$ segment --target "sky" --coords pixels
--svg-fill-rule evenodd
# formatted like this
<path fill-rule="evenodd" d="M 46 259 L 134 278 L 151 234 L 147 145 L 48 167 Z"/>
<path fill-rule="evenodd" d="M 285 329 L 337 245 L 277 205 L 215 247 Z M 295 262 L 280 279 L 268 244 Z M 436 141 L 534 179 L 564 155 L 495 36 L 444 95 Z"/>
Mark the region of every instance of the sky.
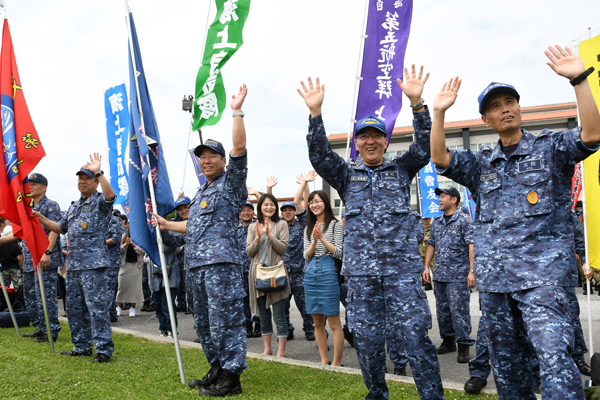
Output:
<path fill-rule="evenodd" d="M 280 180 L 273 193 L 279 197 L 293 196 L 296 190 L 295 175 L 311 170 L 306 144 L 309 111 L 296 90 L 301 79 L 318 76 L 325 85 L 323 116 L 328 134 L 347 132 L 351 127 L 360 45 L 366 0 L 309 0 L 297 1 L 253 0 L 244 31 L 244 43 L 222 71 L 228 98 L 245 82 L 249 90 L 244 106 L 249 168 L 247 184 L 264 191 L 266 176 L 275 175 Z M 125 3 L 119 0 L 90 1 L 72 0 L 5 0 L 22 87 L 31 115 L 47 154 L 35 170 L 49 179 L 47 196 L 57 201 L 63 209 L 79 197 L 75 174 L 93 152 L 103 153 L 103 170 L 109 174 L 104 109 L 104 90 L 124 82 L 128 85 L 127 35 Z M 595 0 L 581 0 L 567 4 L 560 0 L 491 2 L 466 0 L 445 1 L 415 0 L 410 34 L 405 59 L 406 64 L 424 65 L 430 75 L 423 96 L 429 106 L 444 82 L 458 74 L 463 81 L 457 102 L 447 113 L 446 121 L 477 119 L 477 95 L 492 81 L 511 83 L 520 92 L 522 107 L 575 101 L 574 91 L 566 79 L 558 76 L 547 66 L 544 51 L 548 45 L 558 44 L 576 49 L 581 40 L 600 34 L 600 8 Z M 214 17 L 216 7 L 208 0 L 182 1 L 129 0 L 129 6 L 134 16 L 148 85 L 164 149 L 174 197 L 182 188 L 191 198 L 199 185 L 186 149 L 200 144 L 197 132 L 190 133 L 191 114 L 181 110 L 181 99 L 195 92 L 195 80 L 202 55 L 205 30 Z M 203 129 L 203 137 L 222 141 L 227 151 L 231 149 L 231 112 L 228 106 L 219 124 Z M 410 126 L 412 117 L 409 107 L 403 107 L 395 126 Z M 401 90 L 396 86 L 393 95 L 401 96 Z"/>

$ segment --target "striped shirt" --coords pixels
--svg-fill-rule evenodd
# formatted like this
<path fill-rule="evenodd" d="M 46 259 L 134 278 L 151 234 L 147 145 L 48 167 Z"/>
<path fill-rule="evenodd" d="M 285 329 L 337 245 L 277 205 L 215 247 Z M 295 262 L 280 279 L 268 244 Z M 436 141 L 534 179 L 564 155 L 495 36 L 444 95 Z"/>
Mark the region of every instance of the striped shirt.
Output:
<path fill-rule="evenodd" d="M 332 219 L 326 232 L 324 231 L 324 238 L 328 241 L 335 247 L 335 251 L 333 255 L 331 254 L 320 240 L 317 243 L 313 257 L 332 256 L 338 259 L 342 259 L 343 253 L 343 244 L 344 228 L 342 223 Z M 304 241 L 304 257 L 307 261 L 311 259 L 307 257 L 307 251 L 314 239 L 312 233 L 309 240 L 307 237 L 307 228 L 306 228 L 303 235 Z M 323 231 L 326 227 L 322 223 L 321 227 Z"/>

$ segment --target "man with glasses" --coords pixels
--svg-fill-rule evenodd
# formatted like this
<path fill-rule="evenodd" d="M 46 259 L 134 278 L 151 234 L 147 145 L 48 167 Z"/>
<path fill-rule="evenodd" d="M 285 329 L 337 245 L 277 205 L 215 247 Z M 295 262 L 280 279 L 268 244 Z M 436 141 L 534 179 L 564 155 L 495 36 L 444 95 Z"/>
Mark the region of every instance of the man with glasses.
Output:
<path fill-rule="evenodd" d="M 406 350 L 420 397 L 428 399 L 444 399 L 436 350 L 428 335 L 431 324 L 431 315 L 425 292 L 421 284 L 421 274 L 423 267 L 416 237 L 410 232 L 413 221 L 410 211 L 410 183 L 417 172 L 429 162 L 430 153 L 428 144 L 431 122 L 428 110 L 421 96 L 428 74 L 424 76 L 422 66 L 418 76 L 413 65 L 411 75 L 405 68 L 405 80 L 397 82 L 410 101 L 414 116 L 415 140 L 408 152 L 392 160 L 383 159 L 388 145 L 385 122 L 371 115 L 358 121 L 354 132 L 356 147 L 363 161 L 357 165 L 348 163 L 332 151 L 326 136 L 321 110 L 325 90 L 318 78 L 315 86 L 309 77 L 308 87 L 302 82 L 302 90 L 298 90 L 310 111 L 308 142 L 310 160 L 316 172 L 336 190 L 346 205 L 345 220 L 344 256 L 342 273 L 348 281 L 348 324 L 354 335 L 354 342 L 365 384 L 369 390 L 368 399 L 390 398 L 385 380 L 386 342 Z"/>

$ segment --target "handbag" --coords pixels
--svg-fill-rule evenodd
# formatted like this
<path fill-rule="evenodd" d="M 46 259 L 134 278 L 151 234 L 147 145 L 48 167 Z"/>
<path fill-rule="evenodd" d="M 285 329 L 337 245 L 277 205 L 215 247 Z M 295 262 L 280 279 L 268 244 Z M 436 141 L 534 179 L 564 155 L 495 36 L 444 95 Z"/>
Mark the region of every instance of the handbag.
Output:
<path fill-rule="evenodd" d="M 263 266 L 258 260 L 258 254 L 257 252 L 255 267 L 255 287 L 257 291 L 265 293 L 283 291 L 288 285 L 288 281 L 286 267 L 282 259 L 276 265 L 270 266 Z"/>

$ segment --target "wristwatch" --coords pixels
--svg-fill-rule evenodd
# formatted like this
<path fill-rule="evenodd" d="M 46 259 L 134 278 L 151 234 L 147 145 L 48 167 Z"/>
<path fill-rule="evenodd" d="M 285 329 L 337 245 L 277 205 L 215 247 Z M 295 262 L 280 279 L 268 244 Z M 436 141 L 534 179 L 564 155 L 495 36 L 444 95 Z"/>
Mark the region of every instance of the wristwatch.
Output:
<path fill-rule="evenodd" d="M 44 254 L 46 255 L 50 255 L 53 253 L 51 251 L 47 249 L 48 250 L 45 250 Z"/>
<path fill-rule="evenodd" d="M 102 170 L 100 172 L 95 174 L 95 177 L 101 177 L 99 176 L 104 175 L 104 172 Z"/>

